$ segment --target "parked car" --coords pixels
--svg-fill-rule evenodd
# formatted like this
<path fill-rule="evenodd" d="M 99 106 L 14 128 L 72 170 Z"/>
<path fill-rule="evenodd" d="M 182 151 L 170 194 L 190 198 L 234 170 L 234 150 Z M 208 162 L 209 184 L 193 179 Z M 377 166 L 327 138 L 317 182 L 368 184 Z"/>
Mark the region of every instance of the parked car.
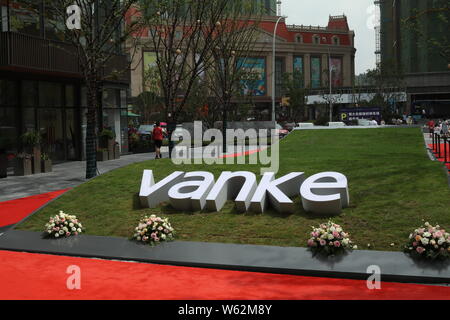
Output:
<path fill-rule="evenodd" d="M 151 140 L 154 125 L 140 125 L 138 129 L 138 133 L 139 135 L 142 140 Z"/>
<path fill-rule="evenodd" d="M 288 135 L 289 131 L 285 129 L 283 129 L 283 127 L 279 124 L 277 122 L 276 127 L 276 131 L 278 134 L 280 139 L 281 139 Z"/>
<path fill-rule="evenodd" d="M 283 129 L 288 130 L 289 132 L 293 130 L 296 125 L 297 124 L 293 122 L 291 123 L 286 123 L 283 125 Z"/>

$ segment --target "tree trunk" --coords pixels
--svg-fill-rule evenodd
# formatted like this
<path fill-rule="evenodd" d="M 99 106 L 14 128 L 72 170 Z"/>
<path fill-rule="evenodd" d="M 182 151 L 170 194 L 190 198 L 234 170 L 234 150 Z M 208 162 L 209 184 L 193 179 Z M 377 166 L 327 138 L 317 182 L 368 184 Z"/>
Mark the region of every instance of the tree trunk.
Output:
<path fill-rule="evenodd" d="M 223 110 L 222 129 L 222 134 L 223 144 L 223 148 L 222 152 L 225 153 L 227 152 L 227 140 L 226 136 L 227 122 L 227 102 L 224 102 L 223 106 Z"/>
<path fill-rule="evenodd" d="M 97 93 L 97 83 L 95 79 L 91 79 L 87 84 L 87 105 L 88 103 L 87 112 L 86 144 L 86 179 L 94 178 L 97 174 L 96 144 L 97 140 L 96 135 L 96 127 Z"/>

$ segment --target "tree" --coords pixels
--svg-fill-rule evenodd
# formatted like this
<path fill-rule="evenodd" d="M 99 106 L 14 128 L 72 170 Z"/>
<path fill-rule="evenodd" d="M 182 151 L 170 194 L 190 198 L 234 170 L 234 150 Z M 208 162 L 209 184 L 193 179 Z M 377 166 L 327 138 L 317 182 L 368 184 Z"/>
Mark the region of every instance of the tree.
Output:
<path fill-rule="evenodd" d="M 368 102 L 368 106 L 381 106 L 382 110 L 383 118 L 387 119 L 391 119 L 396 112 L 395 108 L 391 106 L 398 101 L 401 101 L 401 96 L 406 90 L 406 85 L 402 71 L 395 67 L 392 62 L 385 62 L 382 67 L 378 67 L 367 71 L 367 77 L 369 82 L 372 83 L 375 90 L 375 96 Z"/>
<path fill-rule="evenodd" d="M 86 147 L 86 179 L 92 178 L 97 175 L 96 149 L 97 143 L 97 122 L 101 87 L 104 80 L 117 77 L 129 69 L 105 71 L 111 61 L 121 50 L 122 46 L 132 33 L 136 24 L 131 22 L 125 25 L 125 20 L 131 17 L 129 10 L 136 4 L 136 0 L 44 0 L 45 12 L 56 33 L 64 34 L 64 41 L 73 44 L 71 48 L 64 47 L 68 55 L 77 55 L 86 88 L 87 100 Z M 33 0 L 24 0 L 34 9 Z M 74 17 L 79 17 L 79 26 Z M 67 27 L 74 26 L 73 30 Z"/>
<path fill-rule="evenodd" d="M 141 0 L 140 4 L 142 9 L 141 28 L 150 33 L 150 40 L 146 48 L 154 52 L 156 56 L 156 65 L 161 85 L 161 90 L 165 114 L 168 121 L 169 145 L 170 156 L 173 146 L 171 139 L 171 132 L 175 129 L 175 125 L 187 103 L 198 77 L 207 69 L 211 61 L 211 50 L 214 46 L 217 29 L 228 5 L 226 0 L 211 0 L 207 1 L 189 0 L 160 0 L 156 4 Z"/>
<path fill-rule="evenodd" d="M 209 85 L 209 89 L 220 109 L 219 111 L 222 115 L 222 130 L 224 137 L 227 127 L 228 113 L 232 111 L 232 99 L 241 100 L 238 97 L 242 96 L 244 83 L 249 82 L 253 72 L 253 68 L 244 68 L 243 66 L 246 60 L 253 56 L 258 55 L 264 46 L 264 43 L 259 43 L 261 32 L 259 28 L 262 11 L 260 5 L 253 1 L 245 0 L 238 0 L 236 1 L 230 1 L 221 18 L 221 23 L 217 25 L 214 44 L 212 48 L 211 54 L 213 61 L 210 68 L 207 73 L 209 79 L 205 82 Z M 235 113 L 243 114 L 247 112 L 245 104 L 235 103 Z M 223 139 L 223 150 L 226 151 L 226 139 Z"/>
<path fill-rule="evenodd" d="M 289 98 L 288 113 L 288 117 L 295 122 L 300 122 L 304 121 L 305 110 L 307 103 L 308 89 L 303 86 L 303 74 L 299 71 L 296 70 L 292 73 L 285 73 L 283 76 L 283 95 Z"/>

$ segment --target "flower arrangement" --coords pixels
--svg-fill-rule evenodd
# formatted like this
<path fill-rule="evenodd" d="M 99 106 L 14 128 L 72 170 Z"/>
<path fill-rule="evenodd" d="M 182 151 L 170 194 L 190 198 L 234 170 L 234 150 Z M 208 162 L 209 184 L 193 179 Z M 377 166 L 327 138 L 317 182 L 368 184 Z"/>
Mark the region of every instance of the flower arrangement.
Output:
<path fill-rule="evenodd" d="M 427 222 L 425 224 L 409 235 L 409 241 L 405 247 L 405 252 L 409 253 L 416 256 L 433 260 L 436 259 L 447 259 L 450 255 L 450 234 L 440 227 L 439 225 L 433 226 Z"/>
<path fill-rule="evenodd" d="M 58 214 L 50 218 L 48 223 L 45 225 L 46 229 L 46 233 L 48 237 L 54 238 L 58 238 L 67 237 L 80 234 L 83 230 L 83 226 L 78 220 L 76 216 L 67 214 L 60 210 Z"/>
<path fill-rule="evenodd" d="M 135 240 L 153 245 L 154 245 L 162 241 L 169 241 L 174 239 L 174 230 L 169 222 L 168 218 L 160 218 L 155 215 L 151 215 L 150 217 L 145 216 L 139 221 L 139 225 L 135 229 L 135 233 L 133 237 Z"/>
<path fill-rule="evenodd" d="M 333 255 L 343 253 L 348 249 L 358 249 L 349 238 L 349 234 L 343 231 L 342 227 L 339 225 L 334 223 L 330 220 L 325 224 L 321 224 L 318 228 L 314 227 L 311 233 L 311 237 L 307 243 L 308 247 L 316 253 L 322 253 L 328 255 Z"/>

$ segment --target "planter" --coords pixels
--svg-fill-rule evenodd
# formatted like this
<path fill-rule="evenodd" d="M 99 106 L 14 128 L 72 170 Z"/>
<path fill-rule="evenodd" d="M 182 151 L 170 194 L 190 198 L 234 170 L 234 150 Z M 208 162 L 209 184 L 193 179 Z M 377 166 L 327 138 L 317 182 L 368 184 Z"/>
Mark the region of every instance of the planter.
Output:
<path fill-rule="evenodd" d="M 97 151 L 97 161 L 107 161 L 108 159 L 108 151 L 104 150 L 106 151 Z"/>
<path fill-rule="evenodd" d="M 41 151 L 39 147 L 33 147 L 32 153 L 33 157 L 32 166 L 32 170 L 33 174 L 36 174 L 41 173 Z"/>
<path fill-rule="evenodd" d="M 114 153 L 115 141 L 113 139 L 109 139 L 108 142 L 108 147 L 107 145 L 108 153 L 108 158 L 109 160 L 113 160 L 114 158 Z"/>
<path fill-rule="evenodd" d="M 41 163 L 41 170 L 43 173 L 52 172 L 52 162 L 49 158 L 49 160 L 42 160 Z"/>
<path fill-rule="evenodd" d="M 5 178 L 7 177 L 7 173 L 8 161 L 7 154 L 5 153 L 0 153 L 0 178 Z"/>
<path fill-rule="evenodd" d="M 119 159 L 120 157 L 120 146 L 117 144 L 115 144 L 114 149 L 114 159 Z"/>
<path fill-rule="evenodd" d="M 28 158 L 18 158 L 17 157 L 16 162 L 14 169 L 14 174 L 18 176 L 22 176 L 31 175 L 32 173 L 32 159 Z"/>

